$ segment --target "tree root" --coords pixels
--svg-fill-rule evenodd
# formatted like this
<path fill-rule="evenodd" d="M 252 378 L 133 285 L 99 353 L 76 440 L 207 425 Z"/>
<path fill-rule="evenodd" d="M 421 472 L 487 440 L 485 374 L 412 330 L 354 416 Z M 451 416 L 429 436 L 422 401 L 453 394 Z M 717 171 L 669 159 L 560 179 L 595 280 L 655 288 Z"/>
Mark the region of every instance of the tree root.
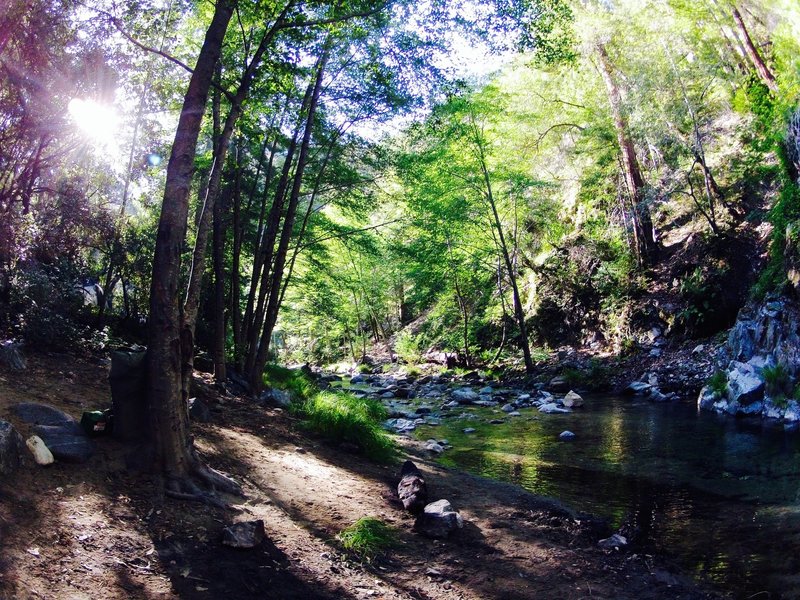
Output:
<path fill-rule="evenodd" d="M 198 456 L 194 447 L 190 444 L 188 466 L 188 472 L 184 475 L 175 475 L 169 476 L 165 483 L 165 496 L 175 499 L 199 502 L 220 508 L 229 509 L 230 505 L 213 492 L 218 492 L 243 497 L 244 494 L 240 485 L 230 477 L 210 467 Z"/>

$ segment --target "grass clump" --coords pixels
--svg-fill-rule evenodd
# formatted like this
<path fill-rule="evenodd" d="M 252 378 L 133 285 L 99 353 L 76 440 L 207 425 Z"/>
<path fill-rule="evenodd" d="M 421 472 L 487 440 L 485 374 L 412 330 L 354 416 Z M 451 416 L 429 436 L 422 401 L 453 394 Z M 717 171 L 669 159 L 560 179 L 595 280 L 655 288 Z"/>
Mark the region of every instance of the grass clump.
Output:
<path fill-rule="evenodd" d="M 785 366 L 781 364 L 777 364 L 773 366 L 767 366 L 762 369 L 762 374 L 767 392 L 772 396 L 778 396 L 785 393 L 789 382 L 789 374 Z"/>
<path fill-rule="evenodd" d="M 727 376 L 725 372 L 718 369 L 707 381 L 708 387 L 715 393 L 721 396 L 726 393 L 727 385 Z"/>
<path fill-rule="evenodd" d="M 337 535 L 339 541 L 344 549 L 357 555 L 363 559 L 369 560 L 397 544 L 396 534 L 393 529 L 380 520 L 372 517 L 363 517 Z"/>
<path fill-rule="evenodd" d="M 358 446 L 369 458 L 381 462 L 389 462 L 397 455 L 394 441 L 382 428 L 382 423 L 388 416 L 386 410 L 380 402 L 376 400 L 356 397 L 349 393 L 324 391 L 307 398 L 295 412 L 304 420 L 306 427 L 332 441 L 353 443 Z"/>
<path fill-rule="evenodd" d="M 265 366 L 263 377 L 265 386 L 277 388 L 288 391 L 291 395 L 293 400 L 304 401 L 313 396 L 318 389 L 312 379 L 300 369 L 292 369 L 275 364 L 269 364 Z"/>

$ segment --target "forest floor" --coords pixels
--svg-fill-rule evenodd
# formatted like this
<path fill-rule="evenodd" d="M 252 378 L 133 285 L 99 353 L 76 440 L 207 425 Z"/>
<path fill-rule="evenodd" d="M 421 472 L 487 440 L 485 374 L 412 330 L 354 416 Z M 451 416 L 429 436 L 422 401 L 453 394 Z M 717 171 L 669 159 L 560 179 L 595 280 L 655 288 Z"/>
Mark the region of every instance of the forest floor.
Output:
<path fill-rule="evenodd" d="M 413 441 L 404 447 L 426 475 L 431 499 L 447 498 L 465 519 L 465 528 L 453 538 L 436 541 L 419 536 L 395 495 L 399 466 L 383 466 L 310 436 L 284 411 L 257 406 L 245 398 L 218 395 L 211 399 L 212 423 L 192 425 L 198 448 L 211 465 L 242 481 L 246 497 L 228 499 L 237 509 L 227 510 L 163 498 L 154 479 L 125 469 L 125 456 L 131 449 L 110 437 L 96 439 L 97 453 L 85 464 L 28 465 L 0 484 L 0 599 L 90 599 L 313 598 L 361 599 L 664 598 L 706 598 L 717 597 L 659 558 L 631 551 L 603 551 L 596 543 L 608 534 L 592 519 L 512 486 L 448 470 L 416 456 Z M 30 430 L 15 418 L 9 407 L 18 402 L 42 402 L 80 418 L 82 411 L 109 406 L 108 367 L 101 361 L 51 355 L 30 357 L 28 369 L 21 373 L 0 372 L 0 418 L 13 422 L 25 438 Z M 398 545 L 371 562 L 362 562 L 342 551 L 334 536 L 362 516 L 378 517 L 397 530 Z M 238 550 L 221 545 L 222 529 L 231 522 L 263 519 L 268 538 L 253 550 Z"/>

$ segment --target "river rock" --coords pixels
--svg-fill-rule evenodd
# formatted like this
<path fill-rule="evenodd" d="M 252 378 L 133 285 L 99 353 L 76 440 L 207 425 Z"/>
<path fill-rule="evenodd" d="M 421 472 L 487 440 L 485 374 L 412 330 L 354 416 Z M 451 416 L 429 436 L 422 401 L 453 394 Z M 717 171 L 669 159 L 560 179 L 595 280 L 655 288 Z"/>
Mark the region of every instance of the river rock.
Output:
<path fill-rule="evenodd" d="M 481 399 L 471 403 L 476 406 L 487 407 L 494 407 L 498 405 L 499 403 L 495 401 L 489 400 Z"/>
<path fill-rule="evenodd" d="M 39 436 L 33 435 L 26 440 L 26 445 L 33 455 L 35 462 L 40 465 L 48 465 L 53 463 L 54 459 L 53 455 L 47 447 L 43 440 Z"/>
<path fill-rule="evenodd" d="M 509 413 L 508 412 L 508 416 L 516 417 L 521 416 L 521 414 L 520 412 L 515 410 Z"/>
<path fill-rule="evenodd" d="M 366 382 L 366 377 L 362 374 L 357 374 L 350 378 L 350 384 L 354 385 L 358 384 L 362 384 Z"/>
<path fill-rule="evenodd" d="M 422 474 L 417 467 L 412 461 L 406 460 L 401 469 L 401 478 L 397 488 L 398 496 L 405 509 L 414 514 L 418 514 L 423 511 L 428 499 L 427 487 Z"/>
<path fill-rule="evenodd" d="M 559 434 L 559 439 L 564 440 L 570 440 L 576 437 L 576 435 L 572 432 L 568 430 L 566 430 Z"/>
<path fill-rule="evenodd" d="M 623 391 L 624 394 L 629 395 L 646 395 L 650 393 L 652 386 L 648 383 L 641 381 L 634 381 L 629 384 Z"/>
<path fill-rule="evenodd" d="M 223 532 L 223 545 L 235 548 L 246 549 L 253 548 L 261 544 L 265 537 L 264 520 L 257 520 L 237 523 L 225 528 Z"/>
<path fill-rule="evenodd" d="M 444 452 L 445 448 L 435 440 L 428 440 L 425 444 L 424 448 L 428 451 L 438 455 Z"/>
<path fill-rule="evenodd" d="M 0 421 L 0 475 L 6 476 L 10 476 L 20 467 L 22 460 L 24 444 L 23 440 L 12 424 L 5 421 Z"/>
<path fill-rule="evenodd" d="M 468 434 L 475 433 L 477 429 L 473 428 L 466 428 L 462 430 L 464 434 Z"/>
<path fill-rule="evenodd" d="M 697 401 L 698 409 L 705 410 L 711 409 L 716 401 L 720 400 L 720 395 L 708 386 L 704 386 L 701 390 Z"/>
<path fill-rule="evenodd" d="M 526 402 L 530 401 L 532 395 L 525 393 L 518 395 L 516 401 L 519 402 Z"/>
<path fill-rule="evenodd" d="M 509 413 L 514 412 L 516 407 L 509 403 L 502 406 L 501 409 L 504 412 Z"/>
<path fill-rule="evenodd" d="M 751 365 L 735 361 L 732 361 L 729 366 L 727 388 L 726 393 L 728 400 L 737 402 L 742 405 L 749 404 L 763 399 L 764 393 L 764 382 L 756 372 L 756 368 Z"/>
<path fill-rule="evenodd" d="M 390 419 L 385 422 L 384 425 L 387 429 L 393 430 L 399 433 L 410 432 L 416 429 L 416 422 L 408 419 L 400 418 L 396 419 Z"/>
<path fill-rule="evenodd" d="M 548 403 L 540 406 L 538 411 L 547 414 L 563 413 L 567 413 L 571 412 L 570 409 L 558 407 L 555 403 Z"/>
<path fill-rule="evenodd" d="M 627 546 L 628 542 L 626 537 L 616 533 L 608 538 L 603 539 L 598 542 L 598 546 L 603 549 L 610 550 L 618 549 L 622 547 Z"/>
<path fill-rule="evenodd" d="M 477 392 L 482 395 L 491 395 L 494 391 L 494 390 L 491 386 L 487 386 L 483 388 Z"/>
<path fill-rule="evenodd" d="M 568 408 L 579 407 L 583 406 L 584 402 L 583 398 L 578 394 L 571 390 L 567 394 L 562 401 L 564 407 Z"/>
<path fill-rule="evenodd" d="M 446 538 L 463 527 L 463 517 L 456 511 L 446 499 L 442 499 L 425 506 L 423 512 L 418 518 L 415 524 L 415 528 L 423 535 L 433 538 Z"/>
<path fill-rule="evenodd" d="M 784 420 L 792 423 L 800 421 L 800 403 L 794 400 L 787 401 L 787 406 L 784 412 Z"/>
<path fill-rule="evenodd" d="M 459 388 L 452 391 L 451 394 L 452 399 L 456 401 L 460 404 L 471 404 L 476 402 L 480 400 L 480 396 L 474 391 L 470 388 Z"/>

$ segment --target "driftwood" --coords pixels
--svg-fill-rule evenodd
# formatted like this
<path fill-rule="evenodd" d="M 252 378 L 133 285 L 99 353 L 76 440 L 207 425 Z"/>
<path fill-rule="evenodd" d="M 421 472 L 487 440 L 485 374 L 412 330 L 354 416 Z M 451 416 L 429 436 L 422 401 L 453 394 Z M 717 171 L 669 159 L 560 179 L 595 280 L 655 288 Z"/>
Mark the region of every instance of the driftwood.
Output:
<path fill-rule="evenodd" d="M 7 366 L 10 369 L 14 371 L 26 369 L 26 362 L 24 357 L 21 352 L 21 343 L 10 340 L 0 342 L 0 364 Z"/>
<path fill-rule="evenodd" d="M 398 495 L 405 509 L 414 514 L 420 514 L 426 506 L 428 497 L 426 484 L 421 473 L 414 463 L 408 460 L 403 465 L 401 472 L 401 479 L 397 489 Z"/>

